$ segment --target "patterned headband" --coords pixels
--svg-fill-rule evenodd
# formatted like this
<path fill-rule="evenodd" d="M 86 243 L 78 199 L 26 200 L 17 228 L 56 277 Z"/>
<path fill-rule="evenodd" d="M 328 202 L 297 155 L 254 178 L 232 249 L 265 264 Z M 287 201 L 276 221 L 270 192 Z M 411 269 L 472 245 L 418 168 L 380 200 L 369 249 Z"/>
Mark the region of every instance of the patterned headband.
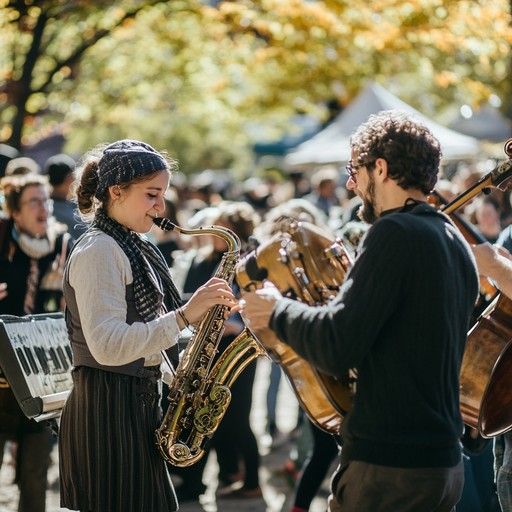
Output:
<path fill-rule="evenodd" d="M 169 169 L 169 164 L 162 155 L 149 145 L 135 140 L 125 139 L 111 144 L 105 148 L 98 167 L 98 186 L 95 194 L 98 199 L 102 200 L 107 189 L 111 186 L 129 182 L 134 179 L 148 175 L 155 172 Z"/>

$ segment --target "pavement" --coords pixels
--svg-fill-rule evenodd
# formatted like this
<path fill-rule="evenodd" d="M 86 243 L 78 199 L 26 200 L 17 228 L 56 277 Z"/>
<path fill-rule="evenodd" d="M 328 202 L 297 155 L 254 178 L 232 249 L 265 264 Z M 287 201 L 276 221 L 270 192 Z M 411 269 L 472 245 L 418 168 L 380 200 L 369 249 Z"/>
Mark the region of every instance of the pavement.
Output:
<path fill-rule="evenodd" d="M 251 415 L 251 422 L 260 447 L 261 458 L 260 479 L 263 494 L 262 498 L 238 499 L 216 499 L 215 492 L 218 484 L 217 477 L 218 468 L 214 452 L 210 456 L 205 469 L 204 480 L 208 490 L 195 502 L 186 502 L 180 505 L 180 512 L 289 512 L 292 506 L 293 494 L 293 482 L 282 471 L 296 445 L 295 439 L 290 435 L 281 436 L 280 446 L 270 446 L 270 438 L 265 434 L 266 414 L 266 392 L 271 363 L 264 356 L 258 359 L 254 390 L 253 409 Z M 279 390 L 277 408 L 277 426 L 285 434 L 290 434 L 297 422 L 298 406 L 297 401 L 287 381 L 283 377 Z M 8 449 L 0 472 L 0 512 L 17 512 L 19 491 L 13 482 L 14 469 Z M 52 464 L 49 470 L 46 512 L 59 512 L 68 511 L 59 507 L 58 458 L 57 446 L 52 452 Z M 310 512 L 325 512 L 327 508 L 328 480 L 327 478 L 310 508 Z M 172 481 L 178 482 L 174 477 Z"/>

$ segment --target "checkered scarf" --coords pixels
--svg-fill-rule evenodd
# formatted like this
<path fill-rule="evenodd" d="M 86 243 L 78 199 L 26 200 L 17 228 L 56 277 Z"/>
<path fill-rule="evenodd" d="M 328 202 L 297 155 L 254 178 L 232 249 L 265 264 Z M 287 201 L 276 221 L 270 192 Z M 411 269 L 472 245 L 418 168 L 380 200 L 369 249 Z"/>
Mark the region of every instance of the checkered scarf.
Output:
<path fill-rule="evenodd" d="M 145 238 L 132 231 L 127 231 L 117 222 L 108 216 L 102 208 L 96 212 L 95 220 L 93 226 L 99 229 L 113 238 L 118 244 L 129 259 L 133 275 L 133 281 L 136 309 L 145 322 L 153 320 L 165 310 L 176 310 L 181 304 L 181 297 L 171 278 L 165 259 L 157 247 Z"/>

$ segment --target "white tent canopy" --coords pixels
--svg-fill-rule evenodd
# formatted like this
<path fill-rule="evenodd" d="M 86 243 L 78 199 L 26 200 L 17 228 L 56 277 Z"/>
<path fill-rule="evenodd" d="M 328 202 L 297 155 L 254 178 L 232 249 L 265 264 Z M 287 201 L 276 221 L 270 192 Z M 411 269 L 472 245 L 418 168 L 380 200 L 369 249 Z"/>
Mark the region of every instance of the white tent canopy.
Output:
<path fill-rule="evenodd" d="M 489 104 L 487 104 L 472 113 L 471 117 L 467 118 L 461 116 L 450 125 L 451 128 L 461 133 L 478 138 L 478 139 L 497 143 L 505 141 L 512 136 L 512 122 L 501 114 L 499 110 Z"/>
<path fill-rule="evenodd" d="M 335 118 L 325 129 L 287 153 L 285 163 L 287 167 L 328 164 L 329 163 L 346 163 L 350 158 L 350 150 L 349 137 L 358 127 L 362 123 L 366 121 L 370 115 L 385 110 L 401 110 L 412 114 L 427 126 L 441 143 L 444 161 L 453 161 L 471 159 L 481 154 L 480 142 L 475 138 L 462 134 L 438 124 L 429 119 L 376 83 L 367 85 L 352 103 Z"/>

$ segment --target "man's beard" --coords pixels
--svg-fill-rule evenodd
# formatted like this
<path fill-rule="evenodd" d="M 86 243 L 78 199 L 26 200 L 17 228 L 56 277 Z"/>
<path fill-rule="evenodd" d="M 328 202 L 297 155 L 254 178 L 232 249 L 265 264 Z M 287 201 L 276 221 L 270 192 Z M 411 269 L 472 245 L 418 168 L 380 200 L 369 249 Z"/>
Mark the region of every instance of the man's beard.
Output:
<path fill-rule="evenodd" d="M 363 221 L 369 224 L 373 224 L 377 220 L 379 216 L 376 210 L 375 205 L 375 182 L 372 174 L 369 174 L 369 181 L 367 190 L 365 195 L 362 199 L 362 204 L 357 213 L 358 217 Z"/>

